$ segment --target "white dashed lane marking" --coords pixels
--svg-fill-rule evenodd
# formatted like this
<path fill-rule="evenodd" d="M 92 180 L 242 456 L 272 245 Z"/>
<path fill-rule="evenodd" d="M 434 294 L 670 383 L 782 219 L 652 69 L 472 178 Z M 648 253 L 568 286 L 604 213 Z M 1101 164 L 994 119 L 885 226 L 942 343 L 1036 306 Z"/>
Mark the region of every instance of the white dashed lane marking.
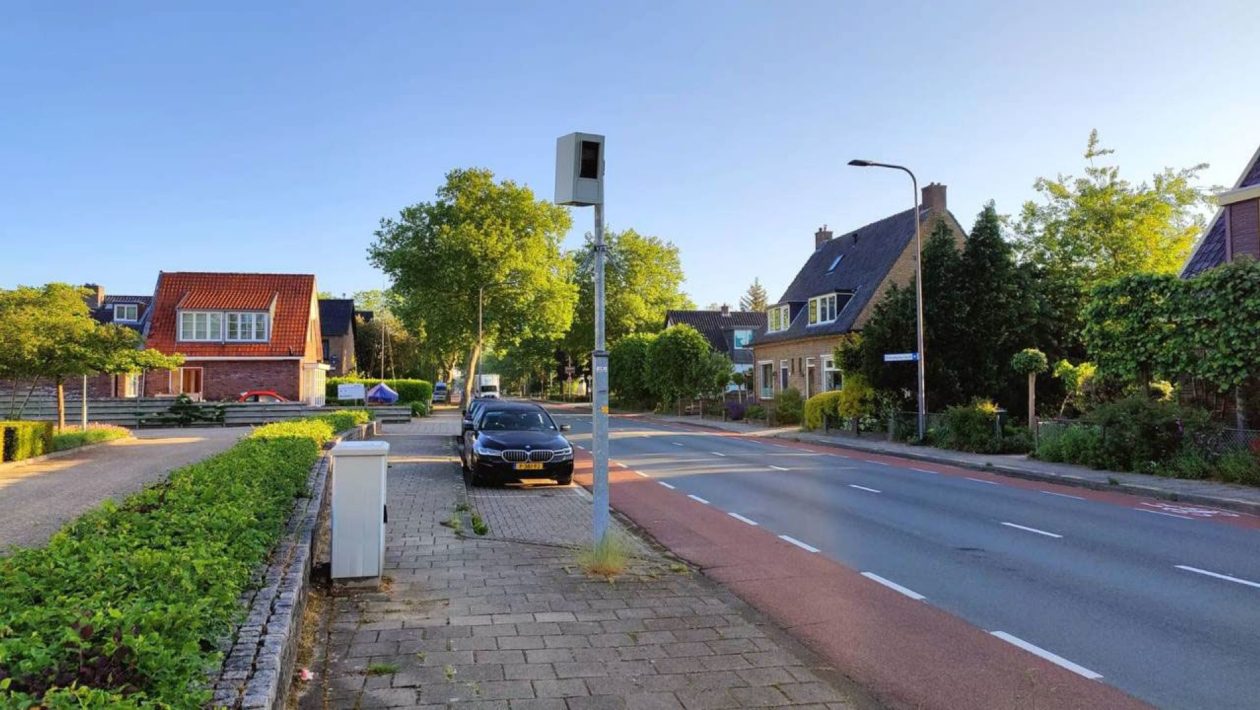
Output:
<path fill-rule="evenodd" d="M 847 484 L 852 488 L 873 493 L 881 493 L 881 491 L 877 489 L 867 487 L 855 484 Z"/>
<path fill-rule="evenodd" d="M 789 543 L 807 551 L 813 553 L 819 552 L 819 549 L 787 535 L 778 535 L 779 538 Z"/>
<path fill-rule="evenodd" d="M 991 634 L 1022 649 L 1073 672 L 1092 680 L 1098 680 L 1104 677 L 1101 674 L 1079 665 L 1053 653 L 1005 632 L 1001 631 L 992 631 Z"/>
<path fill-rule="evenodd" d="M 662 481 L 658 481 L 659 485 L 660 485 L 667 488 L 667 489 L 674 490 L 675 486 L 672 485 Z"/>
<path fill-rule="evenodd" d="M 1195 573 L 1255 588 L 1260 588 L 1260 583 L 1227 575 L 1209 571 L 1194 567 L 1183 565 L 1174 565 L 1178 569 Z"/>
<path fill-rule="evenodd" d="M 739 514 L 732 512 L 728 512 L 728 515 L 749 525 L 754 526 L 760 525 L 755 521 Z"/>
<path fill-rule="evenodd" d="M 1038 529 L 1017 524 L 1009 522 L 1001 522 L 1001 525 L 1020 530 L 1044 536 L 1058 539 L 1063 537 L 1062 535 Z"/>
<path fill-rule="evenodd" d="M 688 494 L 687 497 L 702 504 L 708 505 L 709 501 L 705 499 L 698 496 L 692 494 Z"/>
<path fill-rule="evenodd" d="M 876 574 L 871 572 L 862 572 L 861 575 L 886 587 L 913 599 L 920 601 L 926 599 L 926 597 L 912 590 Z"/>

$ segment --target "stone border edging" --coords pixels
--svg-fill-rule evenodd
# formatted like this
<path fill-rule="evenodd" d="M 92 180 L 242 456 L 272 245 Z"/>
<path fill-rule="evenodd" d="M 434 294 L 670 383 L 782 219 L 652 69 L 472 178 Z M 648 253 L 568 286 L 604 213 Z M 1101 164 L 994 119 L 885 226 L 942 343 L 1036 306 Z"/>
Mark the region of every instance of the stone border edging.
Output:
<path fill-rule="evenodd" d="M 284 707 L 295 668 L 300 626 L 308 595 L 317 522 L 327 496 L 330 467 L 329 448 L 344 440 L 365 439 L 379 434 L 379 424 L 373 421 L 337 435 L 323 450 L 307 476 L 308 495 L 295 500 L 282 536 L 273 548 L 265 567 L 257 571 L 254 587 L 240 598 L 247 613 L 220 648 L 224 655 L 223 665 L 207 674 L 213 694 L 210 707 L 250 710 Z"/>
<path fill-rule="evenodd" d="M 1211 506 L 1254 515 L 1260 515 L 1260 503 L 1232 498 L 1169 490 L 1160 487 L 1121 482 L 1114 484 L 1104 483 L 1076 476 L 1037 471 L 1004 464 L 980 464 L 956 460 L 926 452 L 892 450 L 873 444 L 860 445 L 866 442 L 834 441 L 802 437 L 798 434 L 764 434 L 768 436 L 804 443 L 892 456 L 999 474 L 1004 476 L 1108 492 L 1117 492 L 1135 496 L 1151 497 L 1165 500 Z M 678 422 L 648 417 L 665 424 L 684 424 L 731 433 L 732 431 L 703 422 Z"/>

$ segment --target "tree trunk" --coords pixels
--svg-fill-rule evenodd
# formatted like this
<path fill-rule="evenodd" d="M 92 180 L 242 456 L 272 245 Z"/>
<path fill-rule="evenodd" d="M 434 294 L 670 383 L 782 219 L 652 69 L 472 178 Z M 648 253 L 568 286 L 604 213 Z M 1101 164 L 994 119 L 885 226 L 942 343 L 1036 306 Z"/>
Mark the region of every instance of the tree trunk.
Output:
<path fill-rule="evenodd" d="M 470 350 L 466 361 L 465 374 L 465 380 L 461 404 L 461 408 L 466 409 L 471 401 L 476 377 L 476 370 L 478 366 L 481 348 L 479 344 L 474 344 Z"/>
<path fill-rule="evenodd" d="M 1247 419 L 1246 404 L 1242 385 L 1235 387 L 1235 411 L 1236 429 L 1247 429 Z"/>
<path fill-rule="evenodd" d="M 1035 389 L 1036 373 L 1029 373 L 1028 378 L 1028 423 L 1029 429 L 1035 436 L 1037 423 L 1035 409 Z"/>
<path fill-rule="evenodd" d="M 65 429 L 65 391 L 63 379 L 59 376 L 56 380 L 57 419 L 58 421 L 58 430 Z"/>

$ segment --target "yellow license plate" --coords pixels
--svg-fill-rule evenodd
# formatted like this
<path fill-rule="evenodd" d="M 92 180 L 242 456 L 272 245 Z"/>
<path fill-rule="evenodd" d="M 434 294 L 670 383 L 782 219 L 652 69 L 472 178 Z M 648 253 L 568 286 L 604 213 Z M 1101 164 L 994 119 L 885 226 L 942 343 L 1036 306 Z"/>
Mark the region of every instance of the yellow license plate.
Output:
<path fill-rule="evenodd" d="M 540 462 L 523 462 L 515 464 L 515 470 L 542 470 L 544 465 Z"/>

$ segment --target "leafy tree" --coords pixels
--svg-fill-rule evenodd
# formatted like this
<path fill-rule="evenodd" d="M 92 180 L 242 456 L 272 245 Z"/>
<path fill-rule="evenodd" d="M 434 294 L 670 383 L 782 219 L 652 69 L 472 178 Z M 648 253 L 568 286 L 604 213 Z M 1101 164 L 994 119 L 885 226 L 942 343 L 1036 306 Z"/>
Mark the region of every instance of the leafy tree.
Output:
<path fill-rule="evenodd" d="M 609 255 L 606 277 L 605 332 L 609 346 L 630 333 L 655 333 L 663 328 L 666 312 L 672 309 L 694 309 L 695 305 L 681 289 L 684 279 L 678 248 L 670 242 L 629 229 L 621 232 L 606 231 L 605 242 Z M 589 258 L 592 238 L 588 235 L 586 248 L 571 254 L 579 294 L 565 348 L 569 353 L 586 361 L 594 346 L 594 305 L 593 260 Z"/>
<path fill-rule="evenodd" d="M 767 292 L 763 285 L 760 283 L 759 278 L 755 278 L 753 283 L 749 286 L 746 292 L 740 299 L 740 307 L 741 311 L 752 312 L 762 312 L 766 311 L 769 305 Z"/>
<path fill-rule="evenodd" d="M 357 319 L 355 343 L 356 367 L 359 372 L 367 376 L 385 378 L 426 378 L 439 379 L 443 369 L 442 365 L 433 361 L 429 356 L 433 352 L 424 346 L 419 337 L 410 332 L 400 319 L 387 310 L 374 311 L 373 320 Z"/>
<path fill-rule="evenodd" d="M 1036 375 L 1048 370 L 1048 363 L 1045 354 L 1034 348 L 1026 348 L 1014 355 L 1011 361 L 1011 367 L 1017 374 L 1028 376 L 1028 424 L 1030 431 L 1036 432 Z"/>
<path fill-rule="evenodd" d="M 1157 376 L 1170 376 L 1184 369 L 1176 360 L 1187 351 L 1176 342 L 1180 328 L 1182 281 L 1171 275 L 1138 274 L 1124 277 L 1095 287 L 1084 312 L 1084 342 L 1101 376 L 1125 382 L 1137 382 L 1145 389 Z"/>
<path fill-rule="evenodd" d="M 657 335 L 648 333 L 633 333 L 622 338 L 612 345 L 609 354 L 610 389 L 622 400 L 630 403 L 645 404 L 653 401 L 652 372 L 649 366 L 649 353 Z"/>
<path fill-rule="evenodd" d="M 536 198 L 529 188 L 506 180 L 497 182 L 489 169 L 451 170 L 433 202 L 423 202 L 404 208 L 396 219 L 382 219 L 369 252 L 370 260 L 393 280 L 391 291 L 400 299 L 399 317 L 422 326 L 426 342 L 435 343 L 440 351 L 466 351 L 464 397 L 467 402 L 484 345 L 511 346 L 530 338 L 544 338 L 566 332 L 572 320 L 576 289 L 571 279 L 573 263 L 561 254 L 560 243 L 572 223 L 566 209 Z M 483 293 L 484 338 L 478 339 L 478 302 Z"/>
<path fill-rule="evenodd" d="M 1184 294 L 1180 300 L 1182 313 L 1180 326 L 1175 332 L 1179 337 L 1175 347 L 1183 356 L 1178 363 L 1182 372 L 1202 379 L 1223 392 L 1233 389 L 1236 395 L 1236 427 L 1247 428 L 1247 414 L 1243 392 L 1245 388 L 1255 383 L 1260 355 L 1260 262 L 1244 257 L 1206 272 L 1183 283 Z"/>
<path fill-rule="evenodd" d="M 724 354 L 711 351 L 706 361 L 702 363 L 702 371 L 700 375 L 700 387 L 699 392 L 700 396 L 711 397 L 720 396 L 732 382 L 733 374 L 733 365 L 730 359 Z"/>
<path fill-rule="evenodd" d="M 657 334 L 648 349 L 648 366 L 647 371 L 650 375 L 650 387 L 659 402 L 666 404 L 681 399 L 694 397 L 706 392 L 711 388 L 714 376 L 710 354 L 710 346 L 706 338 L 691 326 L 684 324 L 671 327 Z"/>
<path fill-rule="evenodd" d="M 1096 375 L 1097 369 L 1096 364 L 1089 362 L 1084 362 L 1074 365 L 1065 358 L 1055 363 L 1052 372 L 1053 376 L 1062 382 L 1066 393 L 1059 409 L 1059 416 L 1062 417 L 1070 404 L 1079 409 L 1087 391 Z"/>

